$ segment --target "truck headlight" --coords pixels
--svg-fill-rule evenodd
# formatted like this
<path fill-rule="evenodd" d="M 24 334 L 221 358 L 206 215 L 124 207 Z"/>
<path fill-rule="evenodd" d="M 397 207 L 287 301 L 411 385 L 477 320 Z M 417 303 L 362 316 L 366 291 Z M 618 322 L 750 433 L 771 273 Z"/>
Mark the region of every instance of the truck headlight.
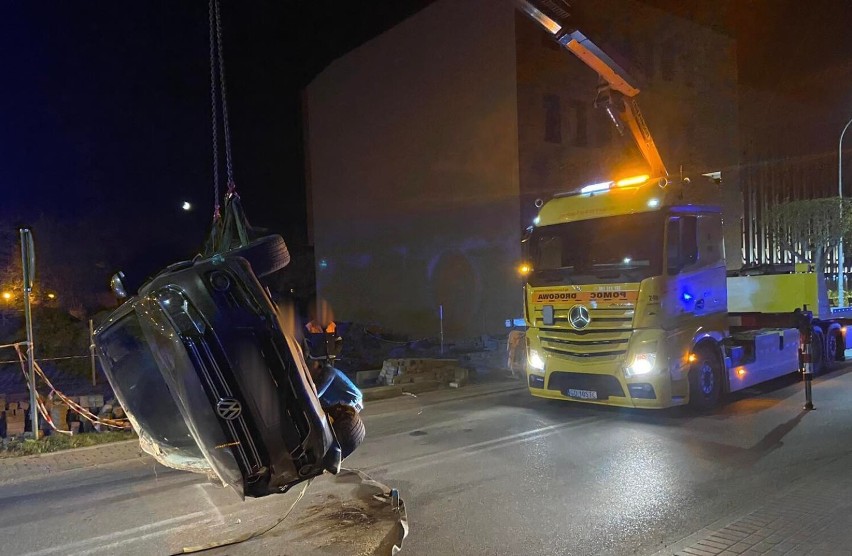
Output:
<path fill-rule="evenodd" d="M 628 378 L 638 376 L 650 374 L 655 369 L 656 363 L 656 353 L 639 353 L 634 356 L 629 366 L 625 368 L 625 373 Z"/>
<path fill-rule="evenodd" d="M 528 362 L 531 368 L 536 370 L 543 371 L 545 367 L 545 363 L 543 359 L 539 353 L 535 350 L 530 350 L 528 358 Z"/>

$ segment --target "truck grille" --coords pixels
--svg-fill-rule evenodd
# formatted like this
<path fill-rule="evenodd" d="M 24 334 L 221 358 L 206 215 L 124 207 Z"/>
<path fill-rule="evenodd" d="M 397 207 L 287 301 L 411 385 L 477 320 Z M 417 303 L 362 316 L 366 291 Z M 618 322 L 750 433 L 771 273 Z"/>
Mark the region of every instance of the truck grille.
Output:
<path fill-rule="evenodd" d="M 591 322 L 587 328 L 578 331 L 570 326 L 568 316 L 569 308 L 555 310 L 554 325 L 544 326 L 540 309 L 535 311 L 535 325 L 539 330 L 539 337 L 543 350 L 561 357 L 583 361 L 595 360 L 604 361 L 622 359 L 626 353 L 633 326 L 633 309 L 618 308 L 590 309 Z"/>
<path fill-rule="evenodd" d="M 550 390 L 557 390 L 563 393 L 570 389 L 583 390 L 588 390 L 597 392 L 597 399 L 606 399 L 611 396 L 624 397 L 624 392 L 617 378 L 610 375 L 600 375 L 583 373 L 555 372 L 550 375 L 547 387 Z"/>

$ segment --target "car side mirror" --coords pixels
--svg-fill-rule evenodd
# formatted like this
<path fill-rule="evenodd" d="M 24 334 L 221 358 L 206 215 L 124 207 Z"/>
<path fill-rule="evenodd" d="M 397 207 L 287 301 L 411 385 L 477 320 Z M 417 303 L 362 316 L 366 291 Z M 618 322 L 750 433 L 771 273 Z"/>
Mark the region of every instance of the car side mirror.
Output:
<path fill-rule="evenodd" d="M 126 287 L 124 282 L 125 276 L 123 272 L 119 271 L 112 276 L 110 280 L 110 287 L 116 297 L 120 299 L 124 299 L 128 297 Z"/>

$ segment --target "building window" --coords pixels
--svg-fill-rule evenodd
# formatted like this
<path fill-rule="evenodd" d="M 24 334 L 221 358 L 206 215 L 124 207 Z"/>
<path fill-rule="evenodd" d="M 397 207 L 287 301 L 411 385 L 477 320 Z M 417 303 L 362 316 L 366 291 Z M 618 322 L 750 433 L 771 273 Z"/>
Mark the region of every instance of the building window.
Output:
<path fill-rule="evenodd" d="M 562 143 L 562 135 L 561 130 L 562 126 L 561 105 L 559 96 L 555 95 L 544 95 L 543 99 L 544 117 L 544 141 L 551 143 Z"/>
<path fill-rule="evenodd" d="M 662 78 L 667 81 L 671 81 L 674 79 L 676 51 L 676 43 L 672 40 L 668 40 L 663 44 L 660 56 L 660 70 Z"/>
<path fill-rule="evenodd" d="M 589 142 L 588 139 L 588 130 L 587 107 L 586 103 L 576 101 L 572 102 L 575 114 L 576 130 L 574 141 L 575 146 L 582 147 L 587 147 Z"/>

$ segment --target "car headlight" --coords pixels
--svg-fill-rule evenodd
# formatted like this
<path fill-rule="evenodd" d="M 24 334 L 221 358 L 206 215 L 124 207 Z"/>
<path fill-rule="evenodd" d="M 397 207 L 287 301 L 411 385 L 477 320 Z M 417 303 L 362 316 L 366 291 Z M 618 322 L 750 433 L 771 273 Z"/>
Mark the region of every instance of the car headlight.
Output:
<path fill-rule="evenodd" d="M 536 370 L 543 371 L 545 366 L 545 362 L 538 352 L 534 350 L 530 350 L 528 358 L 528 362 L 531 368 Z"/>
<path fill-rule="evenodd" d="M 656 362 L 656 353 L 639 353 L 634 356 L 629 366 L 625 368 L 625 373 L 628 378 L 637 376 L 646 375 L 655 370 Z"/>

